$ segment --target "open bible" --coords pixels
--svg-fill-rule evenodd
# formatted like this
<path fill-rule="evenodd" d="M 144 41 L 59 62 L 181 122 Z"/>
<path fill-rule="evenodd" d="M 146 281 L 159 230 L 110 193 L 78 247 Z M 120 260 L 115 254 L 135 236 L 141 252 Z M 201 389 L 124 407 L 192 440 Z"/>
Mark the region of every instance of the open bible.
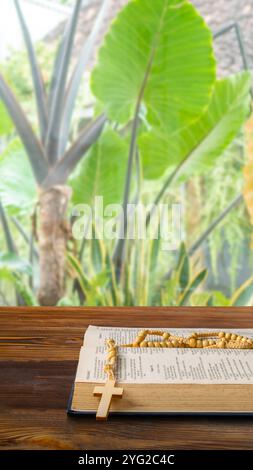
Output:
<path fill-rule="evenodd" d="M 189 349 L 178 348 L 168 349 L 164 348 L 120 347 L 120 345 L 133 342 L 139 329 L 133 328 L 115 328 L 90 326 L 85 333 L 83 345 L 80 351 L 79 361 L 75 380 L 69 403 L 68 412 L 72 414 L 96 414 L 100 401 L 99 393 L 94 397 L 94 388 L 101 390 L 107 379 L 104 369 L 106 361 L 106 348 L 105 343 L 108 338 L 112 338 L 118 346 L 118 354 L 116 368 L 116 383 L 123 391 L 122 400 L 112 399 L 110 413 L 115 414 L 190 414 L 194 413 L 235 414 L 253 414 L 253 349 Z M 183 336 L 191 334 L 194 330 L 188 329 L 167 329 L 173 334 Z M 236 330 L 230 329 L 229 332 L 253 338 L 253 330 Z M 199 332 L 208 330 L 198 328 Z M 121 394 L 115 391 L 115 396 Z"/>

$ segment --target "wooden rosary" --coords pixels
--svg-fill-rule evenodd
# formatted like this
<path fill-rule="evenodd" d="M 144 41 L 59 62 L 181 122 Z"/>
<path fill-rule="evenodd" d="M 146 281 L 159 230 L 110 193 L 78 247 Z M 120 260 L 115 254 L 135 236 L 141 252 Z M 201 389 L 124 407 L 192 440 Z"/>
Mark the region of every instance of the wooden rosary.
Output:
<path fill-rule="evenodd" d="M 209 332 L 193 333 L 186 338 L 158 330 L 142 330 L 137 335 L 133 343 L 127 344 L 117 345 L 113 339 L 106 340 L 107 350 L 107 358 L 104 370 L 108 378 L 105 386 L 98 386 L 94 388 L 93 395 L 101 398 L 96 417 L 97 420 L 106 420 L 108 416 L 112 398 L 115 397 L 122 398 L 123 394 L 123 388 L 116 387 L 116 375 L 117 347 L 142 348 L 142 347 L 151 348 L 192 348 L 215 349 L 253 349 L 253 339 L 233 333 L 219 332 Z M 149 341 L 147 337 L 151 335 L 161 337 L 161 341 Z"/>

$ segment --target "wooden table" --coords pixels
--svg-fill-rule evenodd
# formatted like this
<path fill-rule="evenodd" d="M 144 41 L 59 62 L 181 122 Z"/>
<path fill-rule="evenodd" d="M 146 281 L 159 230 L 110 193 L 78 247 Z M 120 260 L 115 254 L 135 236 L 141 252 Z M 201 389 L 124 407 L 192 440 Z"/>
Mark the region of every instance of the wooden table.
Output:
<path fill-rule="evenodd" d="M 155 417 L 113 417 L 107 422 L 96 422 L 94 417 L 67 417 L 66 412 L 67 402 L 75 374 L 79 351 L 83 338 L 84 330 L 89 324 L 113 326 L 150 327 L 178 327 L 253 328 L 253 308 L 229 309 L 195 308 L 137 308 L 69 309 L 53 308 L 48 309 L 36 308 L 0 308 L 0 449 L 7 449 L 168 449 L 253 449 L 253 418 L 236 417 Z"/>

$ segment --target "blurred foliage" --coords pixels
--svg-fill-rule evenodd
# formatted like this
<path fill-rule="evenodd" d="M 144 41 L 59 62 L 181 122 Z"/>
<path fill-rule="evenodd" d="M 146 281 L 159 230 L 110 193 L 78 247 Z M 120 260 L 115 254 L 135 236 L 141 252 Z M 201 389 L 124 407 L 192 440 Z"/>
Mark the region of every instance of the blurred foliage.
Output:
<path fill-rule="evenodd" d="M 205 280 L 208 274 L 206 268 L 194 274 L 192 261 L 187 253 L 185 246 L 182 242 L 178 255 L 174 261 L 174 266 L 169 275 L 160 272 L 161 266 L 159 260 L 160 246 L 160 240 L 146 241 L 141 240 L 133 242 L 129 248 L 128 255 L 129 262 L 124 266 L 124 273 L 120 284 L 116 284 L 116 274 L 115 269 L 111 262 L 109 253 L 103 241 L 94 239 L 86 243 L 87 257 L 83 264 L 73 255 L 69 253 L 69 276 L 76 281 L 76 291 L 74 295 L 70 293 L 68 298 L 63 299 L 64 305 L 78 304 L 77 292 L 81 292 L 86 306 L 110 306 L 213 306 L 217 305 L 224 306 L 239 306 L 248 305 L 253 295 L 253 277 L 236 289 L 230 299 L 217 291 L 205 291 Z M 167 256 L 163 252 L 161 256 Z M 93 271 L 96 265 L 97 270 Z"/>
<path fill-rule="evenodd" d="M 8 52 L 10 58 L 1 64 L 1 71 L 8 83 L 14 90 L 20 102 L 29 113 L 33 112 L 35 116 L 35 108 L 33 86 L 29 61 L 28 60 L 26 49 L 18 50 L 12 49 Z M 40 66 L 43 72 L 43 76 L 47 89 L 49 86 L 53 66 L 55 53 L 57 48 L 57 41 L 53 43 L 38 42 L 35 48 Z"/>
<path fill-rule="evenodd" d="M 245 158 L 244 135 L 240 134 L 224 153 L 220 156 L 212 170 L 208 172 L 200 177 L 192 178 L 189 190 L 185 189 L 185 200 L 186 214 L 189 213 L 189 218 L 186 217 L 186 231 L 188 243 L 192 243 L 197 237 L 199 231 L 203 231 L 228 205 L 233 198 L 235 194 L 240 194 L 243 189 L 244 181 L 243 170 L 245 163 Z M 210 254 L 211 264 L 210 268 L 215 278 L 218 276 L 218 267 L 220 254 L 224 249 L 226 243 L 228 247 L 229 259 L 229 267 L 230 285 L 228 289 L 233 291 L 238 283 L 238 272 L 241 265 L 241 250 L 247 247 L 242 245 L 249 240 L 252 230 L 248 215 L 244 204 L 241 204 L 238 208 L 230 213 L 209 236 L 208 241 L 208 249 Z M 192 222 L 190 205 L 193 201 L 189 194 L 190 190 L 194 195 L 194 201 L 195 205 L 198 210 L 197 219 L 194 216 L 194 223 Z"/>
<path fill-rule="evenodd" d="M 206 265 L 206 260 L 199 263 L 187 254 L 187 249 L 232 200 L 235 194 L 240 194 L 243 186 L 243 169 L 245 157 L 243 135 L 240 135 L 226 151 L 211 166 L 212 171 L 204 171 L 201 176 L 189 176 L 184 182 L 167 190 L 166 197 L 169 202 L 183 201 L 185 218 L 184 243 L 178 253 L 169 253 L 161 250 L 160 239 L 149 241 L 138 240 L 127 243 L 126 262 L 120 283 L 116 283 L 117 273 L 112 261 L 113 246 L 98 239 L 76 242 L 69 246 L 67 292 L 58 305 L 111 305 L 120 306 L 147 305 L 190 306 L 209 305 L 249 305 L 253 294 L 253 282 L 251 278 L 241 285 L 237 278 L 241 244 L 247 240 L 252 230 L 243 204 L 239 206 L 209 235 L 208 244 L 211 255 L 211 264 L 209 271 L 216 274 L 219 257 L 226 241 L 230 248 L 229 271 L 232 293 L 230 297 L 223 292 L 205 290 L 209 270 L 201 267 Z M 31 241 L 35 235 L 31 217 L 36 205 L 36 185 L 23 147 L 19 139 L 13 136 L 13 125 L 0 101 L 0 136 L 4 136 L 4 149 L 0 156 L 0 199 L 5 207 L 18 249 L 18 255 L 7 250 L 3 234 L 0 233 L 0 281 L 0 303 L 14 304 L 19 294 L 26 305 L 36 305 L 36 288 L 38 284 L 38 260 Z M 70 177 L 69 182 L 73 190 L 72 204 L 86 203 L 93 204 L 95 195 L 104 194 L 106 204 L 118 202 L 122 199 L 130 133 L 123 127 L 108 126 L 99 141 L 95 144 Z M 8 82 L 12 86 L 33 124 L 37 128 L 32 80 L 26 51 L 11 51 L 9 60 L 0 66 Z M 91 95 L 84 77 L 73 120 L 73 140 L 87 119 L 87 109 L 90 105 Z M 137 178 L 132 195 L 136 194 L 142 184 L 142 200 L 149 203 L 166 180 L 167 174 L 154 181 L 143 181 L 142 167 L 138 169 L 137 157 L 134 171 Z M 48 90 L 55 54 L 58 44 L 38 43 L 36 50 Z M 144 111 L 142 127 L 139 136 L 147 129 Z M 13 225 L 13 216 L 17 217 L 22 230 Z M 62 3 L 74 3 L 67 0 L 58 0 Z M 165 145 L 161 138 L 159 150 Z M 153 172 L 152 168 L 147 165 L 146 171 Z M 144 143 L 149 147 L 149 140 Z"/>

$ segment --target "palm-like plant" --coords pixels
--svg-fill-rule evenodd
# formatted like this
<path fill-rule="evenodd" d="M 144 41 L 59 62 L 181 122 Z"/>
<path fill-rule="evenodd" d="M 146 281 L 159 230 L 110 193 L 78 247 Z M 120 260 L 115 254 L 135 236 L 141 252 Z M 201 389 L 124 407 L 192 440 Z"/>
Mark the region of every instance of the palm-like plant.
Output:
<path fill-rule="evenodd" d="M 68 235 L 66 216 L 68 205 L 71 195 L 71 190 L 66 184 L 68 178 L 75 166 L 86 154 L 88 150 L 98 138 L 103 128 L 106 119 L 104 115 L 99 116 L 81 131 L 76 141 L 69 144 L 71 121 L 77 95 L 83 72 L 90 58 L 96 38 L 105 14 L 109 1 L 104 0 L 102 6 L 91 33 L 84 45 L 77 63 L 72 74 L 69 79 L 69 72 L 74 39 L 83 0 L 76 0 L 73 14 L 66 26 L 57 54 L 49 93 L 46 92 L 45 84 L 36 57 L 32 41 L 20 4 L 19 0 L 14 0 L 29 58 L 37 107 L 39 134 L 36 134 L 11 89 L 0 74 L 0 95 L 14 123 L 28 155 L 30 164 L 38 187 L 38 194 L 40 221 L 39 237 L 40 255 L 40 279 L 39 300 L 42 305 L 55 305 L 64 293 L 65 254 Z"/>

